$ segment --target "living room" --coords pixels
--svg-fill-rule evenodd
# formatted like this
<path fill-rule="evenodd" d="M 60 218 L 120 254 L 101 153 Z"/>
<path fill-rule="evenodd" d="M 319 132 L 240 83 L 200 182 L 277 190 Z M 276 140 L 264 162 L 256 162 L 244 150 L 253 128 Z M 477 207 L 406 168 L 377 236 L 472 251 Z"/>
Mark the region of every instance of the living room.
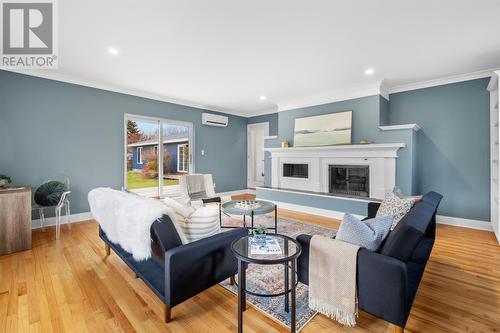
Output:
<path fill-rule="evenodd" d="M 500 51 L 498 41 L 500 4 L 495 1 L 398 2 L 287 1 L 263 2 L 115 2 L 42 0 L 35 3 L 2 0 L 0 95 L 0 332 L 42 331 L 219 332 L 491 332 L 500 331 L 499 139 L 499 97 Z"/>

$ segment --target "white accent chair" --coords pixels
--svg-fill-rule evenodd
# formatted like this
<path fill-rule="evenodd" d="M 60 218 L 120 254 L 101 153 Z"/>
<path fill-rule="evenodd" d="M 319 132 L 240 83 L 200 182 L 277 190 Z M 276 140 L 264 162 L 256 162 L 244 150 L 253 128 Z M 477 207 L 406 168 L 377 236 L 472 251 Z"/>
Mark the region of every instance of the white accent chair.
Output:
<path fill-rule="evenodd" d="M 220 204 L 231 200 L 231 197 L 227 196 L 220 197 L 216 195 L 212 174 L 190 174 L 188 175 L 184 175 L 180 177 L 179 181 L 181 198 L 182 198 L 181 202 L 188 204 L 190 203 L 192 206 L 197 207 L 204 206 L 210 203 L 218 203 Z M 203 181 L 202 192 L 193 193 L 190 189 L 189 182 L 194 179 Z"/>

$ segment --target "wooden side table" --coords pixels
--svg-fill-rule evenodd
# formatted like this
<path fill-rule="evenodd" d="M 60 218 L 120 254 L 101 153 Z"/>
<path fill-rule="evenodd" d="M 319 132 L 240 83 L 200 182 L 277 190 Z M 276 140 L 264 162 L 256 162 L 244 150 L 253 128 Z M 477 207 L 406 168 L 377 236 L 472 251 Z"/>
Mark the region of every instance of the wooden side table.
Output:
<path fill-rule="evenodd" d="M 24 188 L 6 189 L 0 189 L 0 255 L 31 249 L 32 241 L 31 212 L 31 187 L 22 187 Z"/>

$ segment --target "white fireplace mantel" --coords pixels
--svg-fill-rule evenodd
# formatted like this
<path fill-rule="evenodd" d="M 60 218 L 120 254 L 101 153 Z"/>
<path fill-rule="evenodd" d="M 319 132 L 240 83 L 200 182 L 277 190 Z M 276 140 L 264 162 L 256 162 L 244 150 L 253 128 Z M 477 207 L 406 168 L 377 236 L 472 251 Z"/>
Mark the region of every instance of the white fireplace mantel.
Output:
<path fill-rule="evenodd" d="M 336 146 L 310 147 L 276 148 L 265 148 L 264 150 L 270 152 L 272 161 L 272 187 L 311 191 L 325 193 L 329 193 L 329 165 L 369 165 L 369 176 L 370 198 L 383 199 L 387 190 L 391 189 L 395 186 L 396 172 L 396 161 L 398 149 L 406 147 L 405 143 L 388 143 L 384 144 L 340 145 Z M 283 165 L 287 163 L 308 164 L 308 178 L 283 177 Z"/>

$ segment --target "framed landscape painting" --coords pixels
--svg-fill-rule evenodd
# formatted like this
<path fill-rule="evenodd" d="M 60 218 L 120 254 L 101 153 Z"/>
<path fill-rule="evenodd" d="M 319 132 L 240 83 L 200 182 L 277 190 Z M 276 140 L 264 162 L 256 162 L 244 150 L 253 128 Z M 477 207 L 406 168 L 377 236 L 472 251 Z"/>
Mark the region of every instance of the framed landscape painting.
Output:
<path fill-rule="evenodd" d="M 325 146 L 347 144 L 351 144 L 351 135 L 352 111 L 341 112 L 329 114 L 295 119 L 294 138 L 294 147 L 300 147 Z"/>

